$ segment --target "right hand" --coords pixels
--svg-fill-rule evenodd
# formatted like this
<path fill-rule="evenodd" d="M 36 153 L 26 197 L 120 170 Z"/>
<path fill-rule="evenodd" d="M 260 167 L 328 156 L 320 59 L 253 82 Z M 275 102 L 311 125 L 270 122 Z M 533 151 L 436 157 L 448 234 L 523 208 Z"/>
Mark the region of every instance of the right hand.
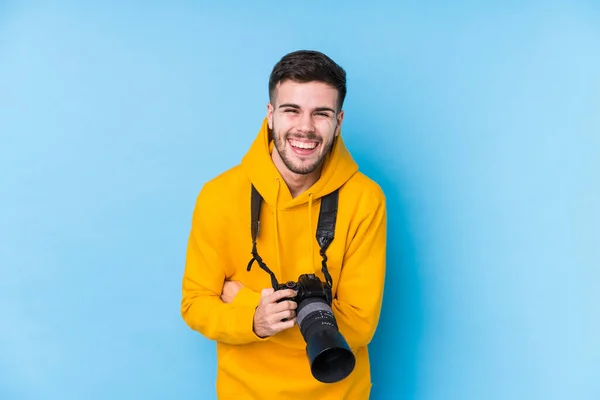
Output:
<path fill-rule="evenodd" d="M 256 335 L 262 338 L 274 335 L 286 329 L 293 327 L 296 323 L 296 312 L 297 304 L 290 300 L 285 300 L 278 303 L 278 301 L 284 298 L 293 298 L 296 294 L 295 290 L 289 289 L 275 291 L 271 288 L 261 290 L 261 299 L 259 305 L 256 309 L 254 316 L 254 324 L 253 329 Z M 281 321 L 286 318 L 288 321 Z"/>

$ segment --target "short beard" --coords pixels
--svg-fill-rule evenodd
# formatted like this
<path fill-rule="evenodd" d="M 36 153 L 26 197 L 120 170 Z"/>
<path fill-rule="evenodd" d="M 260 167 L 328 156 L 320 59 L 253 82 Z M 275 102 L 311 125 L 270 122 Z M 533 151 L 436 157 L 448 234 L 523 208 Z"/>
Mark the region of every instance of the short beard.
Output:
<path fill-rule="evenodd" d="M 295 136 L 288 133 L 282 137 L 276 133 L 276 129 L 273 122 L 273 128 L 270 133 L 274 142 L 274 146 L 280 157 L 287 169 L 296 174 L 305 175 L 312 173 L 320 167 L 321 167 L 326 156 L 328 155 L 332 148 L 334 140 L 333 139 L 328 143 L 326 143 L 319 141 L 319 146 L 325 146 L 321 155 L 314 163 L 300 166 L 295 165 L 287 152 L 285 147 L 289 138 Z M 319 140 L 316 135 L 312 133 L 301 137 L 310 140 Z"/>

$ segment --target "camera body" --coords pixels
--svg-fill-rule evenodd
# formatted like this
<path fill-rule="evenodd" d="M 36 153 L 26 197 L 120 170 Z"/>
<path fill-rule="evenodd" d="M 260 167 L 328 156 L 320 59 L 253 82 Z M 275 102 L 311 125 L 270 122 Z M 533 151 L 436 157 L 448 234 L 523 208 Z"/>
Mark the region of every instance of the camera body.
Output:
<path fill-rule="evenodd" d="M 279 284 L 277 290 L 290 289 L 295 290 L 297 293 L 296 297 L 279 300 L 281 301 L 286 300 L 291 300 L 299 304 L 308 299 L 321 299 L 331 307 L 332 301 L 332 295 L 331 288 L 323 282 L 314 274 L 301 274 L 299 277 L 297 282 L 291 281 L 281 284 Z"/>

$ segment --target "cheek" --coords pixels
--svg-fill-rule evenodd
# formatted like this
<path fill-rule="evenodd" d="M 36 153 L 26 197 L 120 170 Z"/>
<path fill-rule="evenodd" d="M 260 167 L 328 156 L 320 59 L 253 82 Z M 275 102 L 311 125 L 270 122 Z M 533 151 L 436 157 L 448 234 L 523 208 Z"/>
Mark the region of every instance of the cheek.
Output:
<path fill-rule="evenodd" d="M 273 123 L 278 133 L 284 133 L 288 131 L 293 127 L 294 123 L 292 119 L 288 116 L 285 115 L 281 116 L 276 117 L 278 118 L 273 117 Z"/>
<path fill-rule="evenodd" d="M 319 125 L 318 129 L 320 134 L 325 142 L 327 143 L 331 142 L 334 138 L 336 133 L 337 125 L 335 121 L 324 121 L 323 123 Z"/>
<path fill-rule="evenodd" d="M 337 121 L 334 119 L 324 119 L 322 120 L 317 122 L 316 125 L 323 134 L 332 134 L 334 133 L 337 126 Z"/>

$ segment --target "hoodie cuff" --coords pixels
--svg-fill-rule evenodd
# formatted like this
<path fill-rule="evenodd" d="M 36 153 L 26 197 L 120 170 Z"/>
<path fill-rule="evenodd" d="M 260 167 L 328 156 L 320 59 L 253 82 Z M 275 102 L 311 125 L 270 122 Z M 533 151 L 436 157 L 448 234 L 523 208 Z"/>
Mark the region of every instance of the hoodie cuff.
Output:
<path fill-rule="evenodd" d="M 232 301 L 232 305 L 235 310 L 232 322 L 231 329 L 233 335 L 238 336 L 244 341 L 250 342 L 255 341 L 265 341 L 269 339 L 268 337 L 262 338 L 256 335 L 253 330 L 254 317 L 255 311 L 260 302 L 261 294 L 245 286 L 241 288 Z"/>

